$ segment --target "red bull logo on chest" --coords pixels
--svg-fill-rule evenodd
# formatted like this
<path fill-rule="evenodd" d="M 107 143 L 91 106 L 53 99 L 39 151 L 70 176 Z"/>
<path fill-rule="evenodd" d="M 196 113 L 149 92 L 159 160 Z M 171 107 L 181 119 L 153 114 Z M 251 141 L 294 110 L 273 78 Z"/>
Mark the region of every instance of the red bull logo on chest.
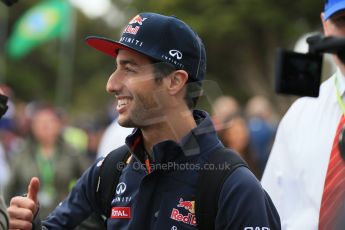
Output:
<path fill-rule="evenodd" d="M 182 197 L 181 199 L 180 197 L 179 204 L 178 203 L 177 207 L 182 207 L 189 211 L 189 212 L 194 214 L 195 212 L 195 201 L 183 201 Z"/>
<path fill-rule="evenodd" d="M 179 208 L 183 208 L 182 210 L 176 208 L 173 208 L 170 218 L 177 221 L 194 226 L 198 225 L 197 224 L 195 214 L 195 201 L 184 201 L 181 197 L 177 206 Z M 184 215 L 183 213 L 183 209 L 187 210 L 188 211 L 187 215 Z"/>

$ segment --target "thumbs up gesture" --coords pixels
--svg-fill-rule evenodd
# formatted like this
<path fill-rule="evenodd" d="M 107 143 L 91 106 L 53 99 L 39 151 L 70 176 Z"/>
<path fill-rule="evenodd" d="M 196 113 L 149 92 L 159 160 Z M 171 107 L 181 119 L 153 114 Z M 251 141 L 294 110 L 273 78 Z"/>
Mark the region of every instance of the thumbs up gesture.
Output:
<path fill-rule="evenodd" d="M 32 223 L 35 216 L 38 210 L 38 201 L 37 197 L 39 190 L 40 183 L 38 177 L 33 177 L 30 182 L 28 188 L 28 192 L 26 197 L 19 196 L 11 198 L 10 205 L 7 209 L 9 215 L 10 221 L 10 229 L 17 229 L 28 230 L 32 229 Z"/>

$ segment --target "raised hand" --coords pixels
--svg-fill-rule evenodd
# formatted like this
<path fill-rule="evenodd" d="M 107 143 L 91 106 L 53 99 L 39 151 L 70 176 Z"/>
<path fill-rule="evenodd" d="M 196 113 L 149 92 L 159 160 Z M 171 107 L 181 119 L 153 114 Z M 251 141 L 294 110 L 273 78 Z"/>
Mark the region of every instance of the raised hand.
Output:
<path fill-rule="evenodd" d="M 28 192 L 26 197 L 21 196 L 13 197 L 10 202 L 10 205 L 7 210 L 9 215 L 10 221 L 10 229 L 17 229 L 28 230 L 32 229 L 32 222 L 38 209 L 38 201 L 37 197 L 39 190 L 40 183 L 38 177 L 33 177 L 30 182 L 28 188 Z"/>

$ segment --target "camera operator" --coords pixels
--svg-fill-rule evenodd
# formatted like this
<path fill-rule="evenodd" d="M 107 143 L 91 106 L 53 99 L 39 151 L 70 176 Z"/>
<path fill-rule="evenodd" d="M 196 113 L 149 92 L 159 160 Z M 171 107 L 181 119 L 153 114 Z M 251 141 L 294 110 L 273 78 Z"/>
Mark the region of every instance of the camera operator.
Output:
<path fill-rule="evenodd" d="M 289 109 L 281 121 L 271 153 L 262 180 L 263 187 L 268 191 L 280 214 L 282 223 L 282 229 L 297 230 L 303 229 L 308 230 L 344 229 L 345 209 L 344 201 L 345 197 L 345 163 L 340 154 L 342 147 L 343 139 L 345 119 L 345 104 L 344 100 L 345 84 L 345 64 L 334 54 L 334 60 L 338 68 L 334 75 L 320 85 L 320 95 L 316 98 L 303 97 L 297 100 Z M 321 19 L 325 36 L 345 36 L 345 0 L 328 0 L 321 15 Z"/>

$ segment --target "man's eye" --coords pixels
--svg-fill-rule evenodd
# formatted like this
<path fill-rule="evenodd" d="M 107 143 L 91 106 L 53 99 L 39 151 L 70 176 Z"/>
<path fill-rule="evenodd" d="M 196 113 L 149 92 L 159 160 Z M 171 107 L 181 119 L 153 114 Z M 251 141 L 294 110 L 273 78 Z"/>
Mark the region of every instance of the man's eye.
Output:
<path fill-rule="evenodd" d="M 130 73 L 135 73 L 135 70 L 134 69 L 129 67 L 125 67 L 124 70 L 125 72 Z"/>

